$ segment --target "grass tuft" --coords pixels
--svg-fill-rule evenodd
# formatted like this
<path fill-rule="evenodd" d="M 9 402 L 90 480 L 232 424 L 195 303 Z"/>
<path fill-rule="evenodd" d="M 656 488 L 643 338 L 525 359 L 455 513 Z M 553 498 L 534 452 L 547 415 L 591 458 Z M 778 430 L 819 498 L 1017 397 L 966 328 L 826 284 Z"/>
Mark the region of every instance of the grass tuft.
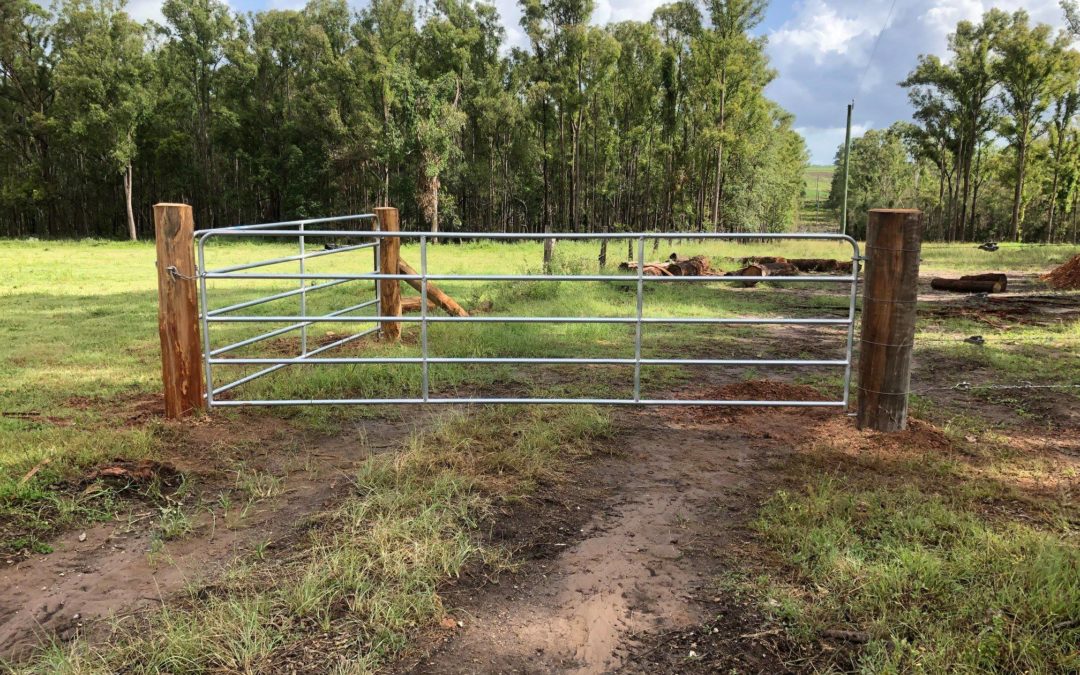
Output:
<path fill-rule="evenodd" d="M 445 613 L 438 586 L 474 564 L 498 567 L 506 561 L 506 551 L 478 540 L 475 531 L 480 521 L 499 501 L 520 497 L 545 481 L 557 480 L 574 457 L 591 452 L 594 442 L 609 431 L 608 419 L 592 408 L 506 408 L 450 413 L 430 431 L 414 435 L 400 453 L 381 455 L 365 462 L 357 472 L 353 496 L 313 526 L 308 542 L 285 560 L 238 563 L 211 587 L 198 588 L 154 613 L 119 624 L 112 638 L 101 645 L 77 641 L 67 647 L 49 646 L 34 661 L 12 668 L 15 673 L 204 672 L 263 672 L 294 663 L 299 670 L 371 672 L 401 650 L 410 634 L 439 620 Z"/>
<path fill-rule="evenodd" d="M 854 490 L 826 477 L 798 493 L 780 492 L 767 502 L 755 527 L 816 592 L 811 595 L 784 592 L 770 604 L 793 623 L 796 634 L 808 637 L 830 628 L 858 627 L 873 637 L 860 657 L 863 672 L 1078 672 L 1080 659 L 1080 550 L 1070 540 L 1014 522 L 993 528 L 974 513 L 956 507 L 938 496 L 912 488 Z"/>

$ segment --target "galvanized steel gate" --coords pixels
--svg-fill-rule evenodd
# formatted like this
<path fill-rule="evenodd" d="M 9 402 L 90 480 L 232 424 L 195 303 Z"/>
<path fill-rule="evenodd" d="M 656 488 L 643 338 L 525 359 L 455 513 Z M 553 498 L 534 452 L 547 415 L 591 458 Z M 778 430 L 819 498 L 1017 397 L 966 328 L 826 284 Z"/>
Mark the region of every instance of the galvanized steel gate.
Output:
<path fill-rule="evenodd" d="M 375 214 L 358 215 L 230 227 L 196 232 L 203 354 L 208 406 L 448 403 L 536 403 L 623 405 L 847 406 L 849 400 L 857 290 L 861 257 L 857 241 L 839 234 L 695 233 L 465 233 L 379 232 Z M 772 317 L 645 317 L 644 287 L 652 283 L 701 283 L 762 281 L 762 277 L 644 276 L 646 240 L 689 238 L 713 240 L 804 240 L 848 242 L 852 250 L 852 272 L 847 275 L 768 276 L 767 281 L 791 283 L 834 283 L 847 285 L 848 310 L 847 317 L 780 318 Z M 633 282 L 636 286 L 636 315 L 623 317 L 432 316 L 422 300 L 419 316 L 355 315 L 359 310 L 378 305 L 380 283 L 417 280 L 425 299 L 428 282 L 443 281 L 598 281 Z M 636 241 L 637 275 L 495 274 L 433 274 L 428 271 L 428 244 L 435 235 L 441 240 L 502 241 L 555 239 L 626 240 Z M 445 322 L 492 323 L 601 323 L 634 325 L 634 358 L 445 357 L 429 356 L 428 325 Z M 642 357 L 642 327 L 657 324 L 846 326 L 845 358 L 832 360 L 802 359 L 683 359 Z M 646 399 L 641 396 L 641 366 L 794 366 L 844 369 L 842 399 L 813 401 L 662 399 Z M 633 366 L 633 396 L 628 398 L 512 398 L 431 396 L 429 382 L 429 365 L 446 364 L 565 364 Z M 422 394 L 412 398 L 227 399 L 220 396 L 255 379 L 293 365 L 334 364 L 394 364 L 420 364 L 422 371 Z M 420 323 L 420 357 L 333 357 L 320 355 L 378 331 L 380 321 Z M 268 238 L 297 240 L 296 255 L 207 270 L 206 247 L 212 239 Z M 295 280 L 297 288 L 211 309 L 208 280 Z M 375 298 L 313 316 L 307 312 L 307 296 L 327 288 L 363 279 L 375 282 Z M 378 269 L 378 249 L 386 238 L 419 241 L 420 270 L 411 276 Z M 309 272 L 306 262 L 312 259 L 366 249 L 374 250 L 373 272 L 356 274 Z M 295 331 L 300 335 L 299 355 L 290 357 L 227 357 L 229 352 Z M 211 326 L 224 323 L 286 324 L 236 342 L 214 347 Z M 324 322 L 375 325 L 309 350 L 307 328 Z M 299 295 L 299 315 L 243 315 L 241 310 Z M 217 373 L 230 366 L 260 366 L 255 372 L 216 384 Z M 299 263 L 296 273 L 248 271 L 292 262 Z M 359 224 L 363 229 L 310 229 L 346 223 Z M 312 240 L 322 242 L 325 248 L 309 252 L 308 245 Z M 338 239 L 363 240 L 358 244 L 336 245 Z"/>

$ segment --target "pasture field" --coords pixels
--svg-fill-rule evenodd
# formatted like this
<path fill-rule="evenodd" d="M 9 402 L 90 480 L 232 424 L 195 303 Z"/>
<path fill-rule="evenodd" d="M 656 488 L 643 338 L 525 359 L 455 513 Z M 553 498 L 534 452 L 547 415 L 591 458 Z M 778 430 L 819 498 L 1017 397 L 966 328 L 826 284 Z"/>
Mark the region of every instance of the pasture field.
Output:
<path fill-rule="evenodd" d="M 832 177 L 835 169 L 832 165 L 809 165 L 804 172 L 804 190 L 799 222 L 800 228 L 805 231 L 839 231 L 838 218 L 824 206 L 830 194 Z"/>
<path fill-rule="evenodd" d="M 0 661 L 0 669 L 15 672 L 264 672 L 268 670 L 446 672 L 477 659 L 498 658 L 499 668 L 567 666 L 566 646 L 514 628 L 544 620 L 566 641 L 607 639 L 580 659 L 599 670 L 691 672 L 796 670 L 1066 672 L 1080 670 L 1080 510 L 1080 294 L 1049 291 L 1037 277 L 1077 253 L 1075 247 L 1005 245 L 992 255 L 969 245 L 924 245 L 922 276 L 996 270 L 1010 274 L 1010 294 L 984 299 L 921 290 L 910 430 L 894 435 L 857 432 L 849 418 L 835 410 L 616 409 L 575 406 L 239 408 L 174 423 L 161 415 L 156 280 L 152 243 L 1 241 L 0 303 Z M 633 326 L 593 324 L 432 324 L 432 356 L 633 356 Z M 737 287 L 719 280 L 708 284 L 659 283 L 646 288 L 645 316 L 846 316 L 845 288 L 821 283 Z M 669 358 L 843 358 L 844 335 L 837 328 L 648 326 L 642 355 Z M 469 310 L 490 315 L 634 316 L 634 277 L 624 282 L 454 282 L 443 288 Z M 629 396 L 632 367 L 432 365 L 434 394 Z M 812 399 L 840 396 L 843 370 L 675 367 L 643 367 L 643 396 L 754 395 Z M 291 366 L 227 395 L 285 398 L 417 395 L 421 369 L 411 365 Z M 541 272 L 540 244 L 464 243 L 429 247 L 430 272 Z M 703 254 L 725 272 L 752 255 L 848 259 L 851 247 L 825 242 L 706 243 L 680 240 L 647 249 L 646 258 Z M 226 243 L 207 248 L 210 267 L 293 254 L 293 248 L 277 243 Z M 374 296 L 371 283 L 358 281 L 309 295 L 308 313 L 328 312 Z M 597 272 L 598 242 L 560 242 L 553 268 L 568 275 Z M 292 287 L 294 281 L 212 282 L 213 307 Z M 343 355 L 419 355 L 418 328 L 406 323 L 399 346 L 364 338 L 340 350 Z M 308 271 L 371 271 L 371 252 L 363 251 L 310 260 Z M 295 354 L 299 339 L 293 333 L 235 352 L 250 356 Z M 258 334 L 265 326 L 217 323 L 210 334 L 215 347 Z M 607 632 L 575 628 L 597 597 L 614 618 Z M 367 325 L 329 322 L 309 330 L 314 345 Z M 270 315 L 297 311 L 296 297 L 248 311 Z M 608 270 L 627 257 L 626 243 L 610 243 Z M 255 367 L 221 366 L 214 377 L 241 376 Z M 633 587 L 634 603 L 620 602 L 617 584 Z M 410 243 L 401 257 L 418 267 L 418 249 Z"/>

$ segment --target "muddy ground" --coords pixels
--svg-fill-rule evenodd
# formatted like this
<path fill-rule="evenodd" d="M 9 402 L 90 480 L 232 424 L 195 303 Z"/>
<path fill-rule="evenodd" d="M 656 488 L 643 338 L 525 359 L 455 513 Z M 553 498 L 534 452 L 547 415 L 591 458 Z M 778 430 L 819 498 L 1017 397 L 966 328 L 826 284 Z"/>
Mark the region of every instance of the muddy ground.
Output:
<path fill-rule="evenodd" d="M 615 409 L 614 435 L 563 484 L 542 486 L 538 493 L 487 523 L 483 535 L 516 551 L 517 570 L 491 578 L 480 569 L 445 586 L 444 598 L 453 620 L 419 637 L 392 671 L 398 673 L 798 672 L 851 665 L 859 641 L 824 636 L 810 644 L 793 644 L 756 604 L 724 581 L 766 564 L 750 527 L 759 503 L 777 489 L 798 482 L 816 435 L 849 434 L 853 453 L 886 451 L 897 441 L 855 431 L 851 420 L 836 410 L 681 408 Z M 371 454 L 395 448 L 436 409 L 405 422 L 399 415 L 353 422 L 333 436 L 299 432 L 269 414 L 253 412 L 212 419 L 176 437 L 183 442 L 168 466 L 198 477 L 199 492 L 185 497 L 188 506 L 237 491 L 232 460 L 283 478 L 280 492 L 260 498 L 246 514 L 229 522 L 220 509 L 198 509 L 193 533 L 157 547 L 152 522 L 159 504 L 135 505 L 129 518 L 63 534 L 54 543 L 55 553 L 0 558 L 0 656 L 19 657 L 44 638 L 105 634 L 108 620 L 160 604 L 189 583 L 210 579 L 227 563 L 261 545 L 282 556 L 304 531 L 306 519 L 331 507 L 349 491 L 349 474 Z M 948 389 L 959 374 L 975 382 L 981 375 L 976 365 L 954 357 L 917 358 L 915 378 L 932 401 L 993 417 L 1018 446 L 1074 469 L 1080 465 L 1079 412 L 1059 397 L 1036 392 L 1026 399 L 1025 412 L 1042 411 L 1036 423 L 1007 404 L 988 402 L 972 392 Z M 769 381 L 744 382 L 737 371 L 677 386 L 671 393 L 678 397 L 818 399 L 818 391 L 794 384 L 794 372 Z M 968 313 L 992 321 L 1061 320 L 1054 300 L 1034 310 L 1018 310 L 1008 300 L 945 298 L 944 310 L 932 306 L 924 318 Z M 932 425 L 918 423 L 906 441 L 951 453 L 955 450 Z M 817 353 L 820 340 L 787 332 L 783 338 L 797 350 Z M 841 462 L 844 458 L 818 457 L 815 462 Z"/>

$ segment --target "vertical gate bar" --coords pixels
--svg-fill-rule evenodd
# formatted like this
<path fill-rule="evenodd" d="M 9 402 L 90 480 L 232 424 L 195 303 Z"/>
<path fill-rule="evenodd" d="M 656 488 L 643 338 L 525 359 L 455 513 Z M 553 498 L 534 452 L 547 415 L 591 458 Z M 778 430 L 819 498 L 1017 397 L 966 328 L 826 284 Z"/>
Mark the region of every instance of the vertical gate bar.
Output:
<path fill-rule="evenodd" d="M 422 370 L 422 398 L 427 403 L 429 396 L 428 329 L 427 270 L 427 236 L 420 236 L 420 268 L 421 283 L 420 300 L 421 322 Z"/>
<path fill-rule="evenodd" d="M 306 319 L 307 314 L 306 291 L 307 280 L 302 276 L 306 274 L 306 263 L 305 259 L 306 249 L 306 245 L 305 238 L 303 234 L 305 230 L 305 223 L 299 223 L 299 230 L 300 234 L 298 238 L 300 259 L 299 262 L 299 270 L 301 277 L 299 282 L 301 291 L 299 299 L 301 316 Z M 308 345 L 307 324 L 301 326 L 301 355 L 306 356 L 308 352 Z"/>
<path fill-rule="evenodd" d="M 638 251 L 636 305 L 635 344 L 634 387 L 634 402 L 640 401 L 641 395 L 641 356 L 643 305 L 643 272 L 645 257 L 645 237 L 641 235 L 638 239 Z"/>
<path fill-rule="evenodd" d="M 860 252 L 856 250 L 852 259 L 852 279 L 849 303 L 849 308 L 846 350 L 846 362 L 844 378 L 843 400 L 845 410 L 850 402 L 850 389 L 853 361 L 853 343 L 858 286 L 858 279 L 860 268 Z"/>
<path fill-rule="evenodd" d="M 205 237 L 199 237 L 197 247 L 197 275 L 199 279 L 199 287 L 201 311 L 200 315 L 203 344 L 203 354 L 205 378 L 205 397 L 208 410 L 213 404 L 213 392 L 211 355 L 208 313 L 207 294 L 205 270 Z"/>
<path fill-rule="evenodd" d="M 375 246 L 373 247 L 374 257 L 374 272 L 381 275 L 381 251 L 382 237 L 375 237 Z M 375 279 L 375 298 L 377 302 L 381 299 L 381 279 Z M 377 324 L 376 337 L 382 340 L 382 323 Z M 378 218 L 373 218 L 374 227 L 374 231 L 380 231 L 380 223 Z"/>

